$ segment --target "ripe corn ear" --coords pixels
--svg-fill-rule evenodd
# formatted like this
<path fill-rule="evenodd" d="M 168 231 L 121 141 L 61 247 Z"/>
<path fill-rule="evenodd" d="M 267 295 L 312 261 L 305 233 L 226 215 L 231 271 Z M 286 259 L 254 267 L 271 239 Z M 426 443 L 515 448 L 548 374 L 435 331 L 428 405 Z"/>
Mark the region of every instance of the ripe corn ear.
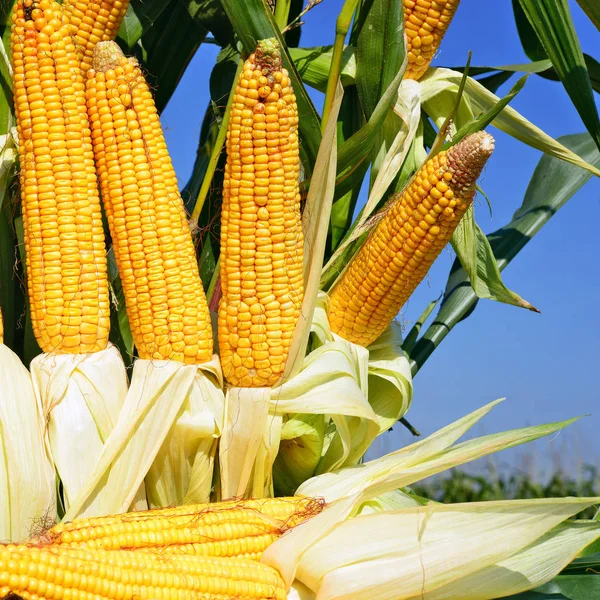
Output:
<path fill-rule="evenodd" d="M 128 513 L 119 515 L 75 520 L 57 525 L 32 542 L 36 543 L 109 550 L 126 549 L 160 550 L 169 554 L 191 554 L 211 556 L 245 556 L 257 561 L 266 547 L 288 530 L 322 511 L 324 504 L 320 499 L 290 497 L 270 499 L 229 501 L 218 503 L 209 503 Z"/>
<path fill-rule="evenodd" d="M 330 294 L 329 320 L 333 331 L 353 343 L 367 346 L 379 337 L 397 314 L 426 274 L 434 261 L 449 241 L 461 218 L 473 200 L 476 181 L 494 148 L 493 137 L 484 132 L 478 132 L 464 139 L 447 151 L 442 151 L 426 163 L 401 195 L 392 202 Z"/>
<path fill-rule="evenodd" d="M 104 349 L 107 345 L 110 322 L 106 253 L 89 124 L 86 111 L 84 83 L 68 25 L 58 4 L 50 0 L 17 0 L 13 14 L 11 36 L 14 100 L 19 142 L 21 194 L 26 253 L 27 280 L 33 331 L 44 352 L 69 353 L 89 353 Z"/>
<path fill-rule="evenodd" d="M 460 0 L 403 0 L 405 30 L 407 42 L 407 53 L 408 65 L 404 78 L 419 80 L 426 71 L 439 47 L 442 40 L 458 7 Z"/>
<path fill-rule="evenodd" d="M 282 376 L 294 328 L 299 318 L 303 296 L 303 237 L 300 209 L 299 176 L 298 117 L 296 101 L 287 71 L 282 68 L 280 52 L 275 39 L 261 40 L 256 50 L 245 62 L 235 90 L 226 142 L 227 156 L 225 171 L 221 228 L 221 284 L 223 293 L 219 308 L 218 327 L 219 345 L 224 375 L 231 385 L 244 387 L 273 386 Z"/>
<path fill-rule="evenodd" d="M 63 10 L 69 20 L 71 27 L 71 31 L 81 63 L 81 67 L 84 73 L 91 67 L 94 47 L 99 41 L 110 41 L 115 39 L 129 4 L 129 0 L 64 0 L 63 5 Z"/>
<path fill-rule="evenodd" d="M 174 360 L 188 364 L 201 364 L 211 360 L 213 345 L 209 311 L 200 279 L 194 247 L 176 177 L 152 95 L 137 62 L 125 58 L 115 42 L 101 42 L 96 45 L 92 70 L 88 71 L 87 90 L 87 104 L 91 123 L 94 149 L 104 204 L 122 283 L 133 336 L 140 358 Z"/>
<path fill-rule="evenodd" d="M 203 600 L 226 600 L 243 599 L 286 600 L 286 591 L 282 578 L 276 570 L 259 562 L 242 559 L 183 555 L 171 555 L 167 558 L 160 555 L 137 551 L 108 551 L 44 546 L 8 545 L 0 547 L 0 598 L 9 597 L 12 593 L 26 600 L 48 600 L 66 597 L 77 600 L 94 597 L 101 598 L 185 598 Z"/>

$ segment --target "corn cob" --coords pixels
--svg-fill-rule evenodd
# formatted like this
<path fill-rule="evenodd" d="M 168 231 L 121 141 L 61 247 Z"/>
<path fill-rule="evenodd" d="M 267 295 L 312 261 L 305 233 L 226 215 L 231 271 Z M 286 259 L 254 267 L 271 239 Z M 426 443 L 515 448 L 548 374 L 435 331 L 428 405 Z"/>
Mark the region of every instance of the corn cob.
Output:
<path fill-rule="evenodd" d="M 475 193 L 475 183 L 494 148 L 493 138 L 484 132 L 478 132 L 464 139 L 447 151 L 442 151 L 424 165 L 406 189 L 389 207 L 330 294 L 329 320 L 333 331 L 351 342 L 367 346 L 381 335 L 425 276 L 431 265 L 449 241 L 460 220 L 472 201 Z"/>
<path fill-rule="evenodd" d="M 27 280 L 33 329 L 39 344 L 45 352 L 70 353 L 85 353 L 103 350 L 107 345 L 110 322 L 106 254 L 89 125 L 86 111 L 84 83 L 67 23 L 58 4 L 50 0 L 18 0 L 14 9 L 11 35 L 14 99 L 19 141 L 21 191 L 26 253 Z"/>
<path fill-rule="evenodd" d="M 125 58 L 115 42 L 99 42 L 94 52 L 93 69 L 88 70 L 87 97 L 95 155 L 104 204 L 124 292 L 128 315 L 139 356 L 144 359 L 170 359 L 189 364 L 199 364 L 209 361 L 212 355 L 212 335 L 209 311 L 199 275 L 194 247 L 176 177 L 168 152 L 152 95 L 137 63 Z"/>
<path fill-rule="evenodd" d="M 124 549 L 159 549 L 170 554 L 184 553 L 211 556 L 244 556 L 254 559 L 259 559 L 264 549 L 289 529 L 317 514 L 323 509 L 324 503 L 319 499 L 292 497 L 284 498 L 209 503 L 129 513 L 113 516 L 77 519 L 72 522 L 56 525 L 31 543 L 36 543 L 111 550 Z"/>
<path fill-rule="evenodd" d="M 64 0 L 63 5 L 63 10 L 71 25 L 71 31 L 80 61 L 81 67 L 84 73 L 91 67 L 94 47 L 99 41 L 110 41 L 115 39 L 129 4 L 129 0 Z"/>
<path fill-rule="evenodd" d="M 438 49 L 459 4 L 460 0 L 403 0 L 405 29 L 407 42 L 407 55 L 408 65 L 404 78 L 419 80 L 424 74 Z"/>
<path fill-rule="evenodd" d="M 287 71 L 282 69 L 280 52 L 275 39 L 259 41 L 256 51 L 245 62 L 234 95 L 227 137 L 227 157 L 224 180 L 221 231 L 221 284 L 223 294 L 219 308 L 218 331 L 222 365 L 225 377 L 232 385 L 246 387 L 273 386 L 282 375 L 294 328 L 299 318 L 303 295 L 303 238 L 300 209 L 299 176 L 298 119 L 296 101 Z"/>
<path fill-rule="evenodd" d="M 286 592 L 282 578 L 276 570 L 259 562 L 241 559 L 184 555 L 163 556 L 140 551 L 108 551 L 45 546 L 8 545 L 0 547 L 0 598 L 17 596 L 27 600 L 57 600 L 62 598 L 76 600 L 91 598 L 131 599 L 164 598 L 218 600 L 255 598 L 285 600 Z"/>

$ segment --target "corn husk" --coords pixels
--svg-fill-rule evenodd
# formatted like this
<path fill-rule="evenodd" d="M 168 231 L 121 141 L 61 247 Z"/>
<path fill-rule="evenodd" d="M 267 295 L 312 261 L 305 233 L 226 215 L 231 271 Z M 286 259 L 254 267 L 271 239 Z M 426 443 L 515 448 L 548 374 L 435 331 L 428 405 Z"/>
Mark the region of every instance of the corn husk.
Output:
<path fill-rule="evenodd" d="M 298 597 L 322 600 L 345 598 L 360 600 L 446 599 L 481 600 L 497 598 L 529 589 L 550 580 L 581 550 L 600 536 L 600 522 L 564 523 L 567 519 L 586 507 L 598 502 L 600 498 L 567 498 L 561 499 L 521 500 L 457 504 L 451 505 L 436 504 L 348 518 L 306 550 L 297 563 L 296 582 L 300 582 Z M 263 561 L 270 565 L 279 541 L 265 552 Z"/>
<path fill-rule="evenodd" d="M 116 423 L 87 481 L 65 515 L 65 521 L 85 513 L 92 504 L 96 515 L 125 512 L 129 509 L 143 480 L 150 471 L 148 495 L 153 505 L 178 503 L 189 497 L 204 497 L 213 472 L 208 468 L 212 463 L 212 446 L 220 431 L 222 397 L 220 364 L 216 355 L 212 361 L 204 365 L 186 365 L 172 361 L 137 360 L 134 365 L 130 387 Z M 209 413 L 213 409 L 211 430 Z M 191 453 L 181 462 L 182 454 Z M 96 501 L 101 495 L 103 499 L 101 504 Z M 201 412 L 196 412 L 196 407 L 201 407 Z"/>
<path fill-rule="evenodd" d="M 55 522 L 57 516 L 55 472 L 50 453 L 42 410 L 35 395 L 30 374 L 15 354 L 4 344 L 0 343 L 0 541 L 22 541 L 37 530 Z"/>
<path fill-rule="evenodd" d="M 62 484 L 62 493 L 65 510 L 69 507 L 85 485 L 118 418 L 126 396 L 128 387 L 125 366 L 116 346 L 110 345 L 105 350 L 88 354 L 40 354 L 31 363 L 31 372 L 34 388 L 48 426 L 48 434 L 52 456 Z M 106 495 L 112 492 L 106 488 L 90 503 L 83 515 L 100 514 Z M 136 507 L 145 508 L 144 500 L 141 496 Z"/>
<path fill-rule="evenodd" d="M 316 477 L 302 485 L 297 493 L 324 497 L 330 503 L 324 511 L 278 540 L 263 555 L 262 561 L 278 569 L 291 589 L 288 598 L 324 600 L 338 598 L 396 600 L 421 598 L 479 600 L 496 598 L 526 590 L 550 580 L 580 551 L 600 536 L 600 522 L 566 522 L 570 517 L 587 507 L 600 502 L 600 498 L 577 498 L 505 501 L 445 505 L 418 498 L 395 488 L 473 459 L 559 430 L 573 420 L 500 433 L 457 444 L 459 438 L 498 403 L 494 402 L 472 413 L 416 444 L 371 462 Z"/>
<path fill-rule="evenodd" d="M 492 122 L 494 126 L 522 142 L 541 151 L 587 170 L 595 175 L 600 177 L 600 171 L 551 137 L 521 115 L 511 107 L 507 105 Z M 423 107 L 426 113 L 440 126 L 447 116 L 454 103 L 463 74 L 444 68 L 428 69 L 426 74 L 420 81 Z M 498 102 L 499 98 L 471 77 L 467 77 L 465 90 L 458 108 L 454 116 L 454 125 L 459 128 L 474 117 L 473 115 L 487 111 Z"/>

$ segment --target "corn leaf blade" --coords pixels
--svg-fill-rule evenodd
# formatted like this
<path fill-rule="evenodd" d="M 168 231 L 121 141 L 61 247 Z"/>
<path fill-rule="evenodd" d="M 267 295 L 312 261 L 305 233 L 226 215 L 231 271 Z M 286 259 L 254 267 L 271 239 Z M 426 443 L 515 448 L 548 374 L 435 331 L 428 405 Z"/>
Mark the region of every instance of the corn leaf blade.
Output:
<path fill-rule="evenodd" d="M 329 71 L 331 67 L 331 62 L 333 54 L 333 46 L 322 46 L 316 47 L 288 48 L 289 52 L 298 72 L 305 84 L 318 90 L 324 93 L 327 85 Z M 356 76 L 356 59 L 354 46 L 347 46 L 343 49 L 340 76 L 341 82 L 344 87 L 354 84 Z"/>
<path fill-rule="evenodd" d="M 572 20 L 567 0 L 518 0 L 546 54 L 551 61 L 566 90 L 586 127 L 600 150 L 600 121 L 593 94 L 591 83 L 579 42 Z"/>
<path fill-rule="evenodd" d="M 131 50 L 135 44 L 139 41 L 143 34 L 154 22 L 169 5 L 169 1 L 159 0 L 131 0 L 118 32 L 118 39 L 126 49 Z"/>
<path fill-rule="evenodd" d="M 578 3 L 583 10 L 595 26 L 600 30 L 600 4 L 597 3 L 596 0 L 577 0 Z"/>

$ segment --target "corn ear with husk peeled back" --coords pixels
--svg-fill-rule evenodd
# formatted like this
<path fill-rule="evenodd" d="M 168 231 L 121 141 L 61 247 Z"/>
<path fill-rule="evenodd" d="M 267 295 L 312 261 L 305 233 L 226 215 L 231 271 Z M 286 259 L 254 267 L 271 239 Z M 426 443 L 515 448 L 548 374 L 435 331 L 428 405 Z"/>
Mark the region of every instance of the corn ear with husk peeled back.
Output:
<path fill-rule="evenodd" d="M 18 0 L 13 11 L 11 38 L 14 101 L 19 143 L 21 192 L 29 305 L 34 334 L 44 353 L 33 360 L 30 366 L 33 384 L 47 421 L 52 455 L 63 486 L 63 502 L 67 507 L 84 485 L 118 416 L 127 391 L 127 381 L 124 364 L 117 349 L 108 343 L 110 313 L 105 242 L 89 124 L 86 111 L 84 82 L 68 22 L 58 3 L 47 0 Z M 94 507 L 101 507 L 104 498 L 113 492 L 105 489 L 94 501 Z"/>
<path fill-rule="evenodd" d="M 321 512 L 325 504 L 322 500 L 303 497 L 290 497 L 262 500 L 237 500 L 226 502 L 200 504 L 128 513 L 124 515 L 76 519 L 72 522 L 59 524 L 28 542 L 38 545 L 47 544 L 90 549 L 119 550 L 142 550 L 164 554 L 192 554 L 208 556 L 239 557 L 259 561 L 265 548 L 287 531 Z"/>
<path fill-rule="evenodd" d="M 3 343 L 3 319 L 0 311 L 0 387 L 2 394 L 0 405 L 0 453 L 3 458 L 0 462 L 0 540 L 19 542 L 30 536 L 33 529 L 56 519 L 56 486 L 54 466 L 51 459 L 42 411 L 34 392 L 30 374 L 10 348 Z"/>
<path fill-rule="evenodd" d="M 94 47 L 99 41 L 110 41 L 115 39 L 129 5 L 129 0 L 64 0 L 62 4 L 64 12 L 71 26 L 71 33 L 81 62 L 80 65 L 84 73 L 91 67 Z"/>
<path fill-rule="evenodd" d="M 228 558 L 187 555 L 164 556 L 135 550 L 120 551 L 93 550 L 81 548 L 17 545 L 0 546 L 0 597 L 19 597 L 25 600 L 47 600 L 65 597 L 81 599 L 93 596 L 105 598 L 194 598 L 200 600 L 230 600 L 241 599 L 286 600 L 286 591 L 282 578 L 276 570 L 259 562 L 238 558 Z"/>
<path fill-rule="evenodd" d="M 436 53 L 458 7 L 460 0 L 403 0 L 404 20 L 407 45 L 407 57 L 408 65 L 405 74 L 405 78 L 418 80 L 424 75 Z"/>
<path fill-rule="evenodd" d="M 212 484 L 213 459 L 221 426 L 223 406 L 222 379 L 218 358 L 213 356 L 213 343 L 210 316 L 198 269 L 194 246 L 177 181 L 151 92 L 136 61 L 126 58 L 115 42 L 100 42 L 95 46 L 92 67 L 88 72 L 86 96 L 101 191 L 125 298 L 127 312 L 139 358 L 135 363 L 123 418 L 114 434 L 119 443 L 103 456 L 93 478 L 98 484 L 115 458 L 119 456 L 121 475 L 116 480 L 123 491 L 123 498 L 115 500 L 109 512 L 119 512 L 147 472 L 147 497 L 152 507 L 208 500 Z M 146 412 L 144 431 L 135 426 L 140 412 Z M 129 460 L 136 461 L 136 470 L 127 467 Z"/>
<path fill-rule="evenodd" d="M 270 389 L 281 382 L 293 333 L 299 318 L 304 294 L 303 267 L 304 244 L 300 209 L 298 115 L 296 100 L 288 73 L 283 67 L 278 41 L 272 38 L 259 41 L 256 49 L 243 64 L 233 96 L 226 145 L 227 156 L 225 170 L 221 224 L 220 278 L 222 291 L 218 317 L 219 349 L 226 381 L 232 386 L 227 393 L 224 430 L 220 453 L 221 486 L 224 498 L 248 494 L 255 495 L 264 493 L 263 489 L 248 490 L 252 470 L 257 481 L 269 470 L 274 457 L 259 460 L 263 465 L 255 468 L 251 463 L 261 452 L 278 445 L 277 432 L 281 426 L 281 416 L 269 416 Z"/>
<path fill-rule="evenodd" d="M 448 243 L 461 218 L 472 203 L 476 190 L 476 181 L 494 148 L 493 137 L 484 132 L 478 132 L 467 137 L 446 151 L 442 151 L 426 162 L 401 194 L 391 201 L 361 248 L 333 288 L 330 294 L 329 320 L 333 331 L 349 341 L 366 347 L 375 341 L 389 325 L 427 273 L 434 261 Z"/>

